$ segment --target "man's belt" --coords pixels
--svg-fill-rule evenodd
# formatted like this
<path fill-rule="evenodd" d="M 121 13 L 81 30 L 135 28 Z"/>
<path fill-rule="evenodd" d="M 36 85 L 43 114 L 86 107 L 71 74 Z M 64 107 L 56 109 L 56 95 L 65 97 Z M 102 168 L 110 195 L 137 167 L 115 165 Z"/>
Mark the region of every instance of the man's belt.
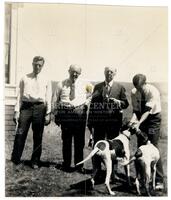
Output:
<path fill-rule="evenodd" d="M 31 102 L 27 101 L 22 101 L 22 104 L 29 105 L 27 106 L 37 105 L 44 104 L 44 102 L 37 102 L 39 101 L 35 102 L 33 102 L 29 101 Z"/>

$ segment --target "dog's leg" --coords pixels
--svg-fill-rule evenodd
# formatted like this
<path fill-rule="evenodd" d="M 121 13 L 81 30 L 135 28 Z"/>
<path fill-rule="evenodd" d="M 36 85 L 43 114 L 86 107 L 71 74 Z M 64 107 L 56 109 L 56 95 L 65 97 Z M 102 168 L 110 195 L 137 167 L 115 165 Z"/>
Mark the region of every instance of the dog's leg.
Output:
<path fill-rule="evenodd" d="M 155 190 L 155 186 L 156 172 L 156 163 L 154 163 L 153 167 L 152 171 L 153 169 L 152 180 L 152 186 L 154 192 Z"/>
<path fill-rule="evenodd" d="M 131 186 L 130 173 L 130 165 L 126 165 L 125 167 L 124 165 L 125 172 L 127 179 L 127 183 L 128 181 L 129 186 Z"/>
<path fill-rule="evenodd" d="M 149 188 L 149 184 L 151 175 L 151 167 L 149 163 L 148 167 L 146 164 L 145 168 L 146 166 L 145 174 L 146 172 L 145 177 L 145 184 L 146 192 L 148 196 L 151 196 Z"/>
<path fill-rule="evenodd" d="M 141 163 L 136 160 L 135 161 L 135 167 L 136 177 L 135 182 L 137 194 L 140 196 L 141 195 L 140 186 L 139 178 L 143 177 L 142 176 L 142 165 L 141 164 L 143 163 L 139 164 Z"/>
<path fill-rule="evenodd" d="M 125 166 L 125 170 L 127 178 L 127 180 L 130 187 L 131 185 L 130 172 L 130 165 L 126 165 L 128 166 Z M 126 153 L 125 157 L 126 155 L 126 160 L 130 161 L 128 160 L 130 160 L 130 155 L 129 142 L 127 145 L 127 148 L 125 148 L 127 153 Z"/>
<path fill-rule="evenodd" d="M 140 184 L 138 178 L 136 178 L 135 182 L 136 188 L 138 195 L 141 195 L 140 188 Z"/>
<path fill-rule="evenodd" d="M 93 169 L 93 173 L 91 177 L 91 182 L 93 190 L 94 188 L 95 182 L 94 178 L 97 173 L 98 169 Z"/>
<path fill-rule="evenodd" d="M 115 182 L 117 178 L 116 174 L 117 168 L 117 162 L 114 160 L 112 160 L 112 168 L 111 181 L 110 179 L 111 183 L 114 183 Z"/>
<path fill-rule="evenodd" d="M 96 154 L 93 158 L 92 156 L 92 161 L 93 171 L 91 177 L 92 189 L 93 187 L 94 189 L 95 179 L 97 173 L 101 168 L 101 163 L 100 159 Z"/>
<path fill-rule="evenodd" d="M 112 170 L 112 162 L 110 154 L 105 156 L 107 157 L 104 159 L 104 161 L 106 168 L 106 175 L 105 184 L 107 189 L 110 194 L 111 195 L 115 195 L 115 192 L 112 191 L 110 187 L 110 181 Z"/>

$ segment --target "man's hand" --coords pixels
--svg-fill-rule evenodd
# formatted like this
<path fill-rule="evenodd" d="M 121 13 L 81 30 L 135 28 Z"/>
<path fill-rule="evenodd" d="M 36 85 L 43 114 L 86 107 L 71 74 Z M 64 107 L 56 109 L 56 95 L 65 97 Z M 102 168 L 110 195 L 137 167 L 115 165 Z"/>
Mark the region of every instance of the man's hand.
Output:
<path fill-rule="evenodd" d="M 93 138 L 94 132 L 94 128 L 92 126 L 88 126 L 90 132 L 90 136 L 88 142 L 88 147 L 91 147 L 92 149 L 94 141 Z"/>
<path fill-rule="evenodd" d="M 17 124 L 19 120 L 19 117 L 20 113 L 16 111 L 14 113 L 13 120 L 15 124 Z"/>
<path fill-rule="evenodd" d="M 140 123 L 138 120 L 135 124 L 135 122 L 132 124 L 132 128 L 136 130 L 137 133 L 139 131 Z"/>
<path fill-rule="evenodd" d="M 91 133 L 90 136 L 88 143 L 88 147 L 91 147 L 92 149 L 93 145 L 93 137 Z"/>
<path fill-rule="evenodd" d="M 90 135 L 93 135 L 94 134 L 94 130 L 92 126 L 89 124 L 87 126 L 90 132 Z"/>
<path fill-rule="evenodd" d="M 45 126 L 49 125 L 51 120 L 51 114 L 49 113 L 50 114 L 46 114 L 45 119 Z"/>
<path fill-rule="evenodd" d="M 119 106 L 120 106 L 121 102 L 121 101 L 115 98 L 110 97 L 109 100 L 109 102 L 113 103 Z"/>

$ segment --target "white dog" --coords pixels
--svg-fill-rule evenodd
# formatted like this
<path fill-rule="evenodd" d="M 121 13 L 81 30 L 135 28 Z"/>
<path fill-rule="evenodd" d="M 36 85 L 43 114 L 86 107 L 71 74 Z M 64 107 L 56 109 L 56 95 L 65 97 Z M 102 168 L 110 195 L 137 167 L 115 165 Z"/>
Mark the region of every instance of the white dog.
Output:
<path fill-rule="evenodd" d="M 113 139 L 108 141 L 104 140 L 101 140 L 96 143 L 92 152 L 82 161 L 76 164 L 79 165 L 85 162 L 94 156 L 93 163 L 93 172 L 91 180 L 93 186 L 94 188 L 94 179 L 99 167 L 99 166 L 96 161 L 97 161 L 96 157 L 101 158 L 101 159 L 104 164 L 106 168 L 106 175 L 105 184 L 107 189 L 111 196 L 116 194 L 111 190 L 110 185 L 110 179 L 112 172 L 112 160 L 119 160 L 123 165 L 129 161 L 130 157 L 130 153 L 129 144 L 131 133 L 129 130 L 123 130 L 119 135 L 119 136 Z M 129 165 L 125 165 L 125 171 L 128 179 L 129 185 L 130 183 L 130 174 Z"/>
<path fill-rule="evenodd" d="M 124 163 L 127 165 L 128 165 L 133 161 L 135 161 L 136 173 L 137 173 L 135 182 L 137 191 L 138 194 L 141 195 L 140 188 L 140 184 L 139 180 L 142 180 L 142 182 L 146 190 L 147 195 L 150 196 L 149 185 L 152 176 L 152 184 L 153 190 L 155 190 L 155 186 L 156 170 L 156 165 L 160 157 L 159 150 L 148 140 L 146 144 L 139 147 L 135 154 L 128 163 Z"/>

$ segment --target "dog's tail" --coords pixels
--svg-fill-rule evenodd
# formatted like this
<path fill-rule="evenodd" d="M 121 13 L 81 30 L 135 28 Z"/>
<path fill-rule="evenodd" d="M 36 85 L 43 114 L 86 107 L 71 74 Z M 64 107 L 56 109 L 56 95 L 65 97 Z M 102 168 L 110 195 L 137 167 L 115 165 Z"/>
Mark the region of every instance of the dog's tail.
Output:
<path fill-rule="evenodd" d="M 137 159 L 136 158 L 134 155 L 127 163 L 124 163 L 124 166 L 128 165 Z"/>
<path fill-rule="evenodd" d="M 134 156 L 126 163 L 123 164 L 126 165 L 127 165 L 139 158 L 142 157 L 143 153 L 141 149 L 139 148 L 138 148 Z"/>
<path fill-rule="evenodd" d="M 82 161 L 76 164 L 76 166 L 77 166 L 84 163 L 85 162 L 94 156 L 99 150 L 99 148 L 95 147 L 91 153 Z"/>

